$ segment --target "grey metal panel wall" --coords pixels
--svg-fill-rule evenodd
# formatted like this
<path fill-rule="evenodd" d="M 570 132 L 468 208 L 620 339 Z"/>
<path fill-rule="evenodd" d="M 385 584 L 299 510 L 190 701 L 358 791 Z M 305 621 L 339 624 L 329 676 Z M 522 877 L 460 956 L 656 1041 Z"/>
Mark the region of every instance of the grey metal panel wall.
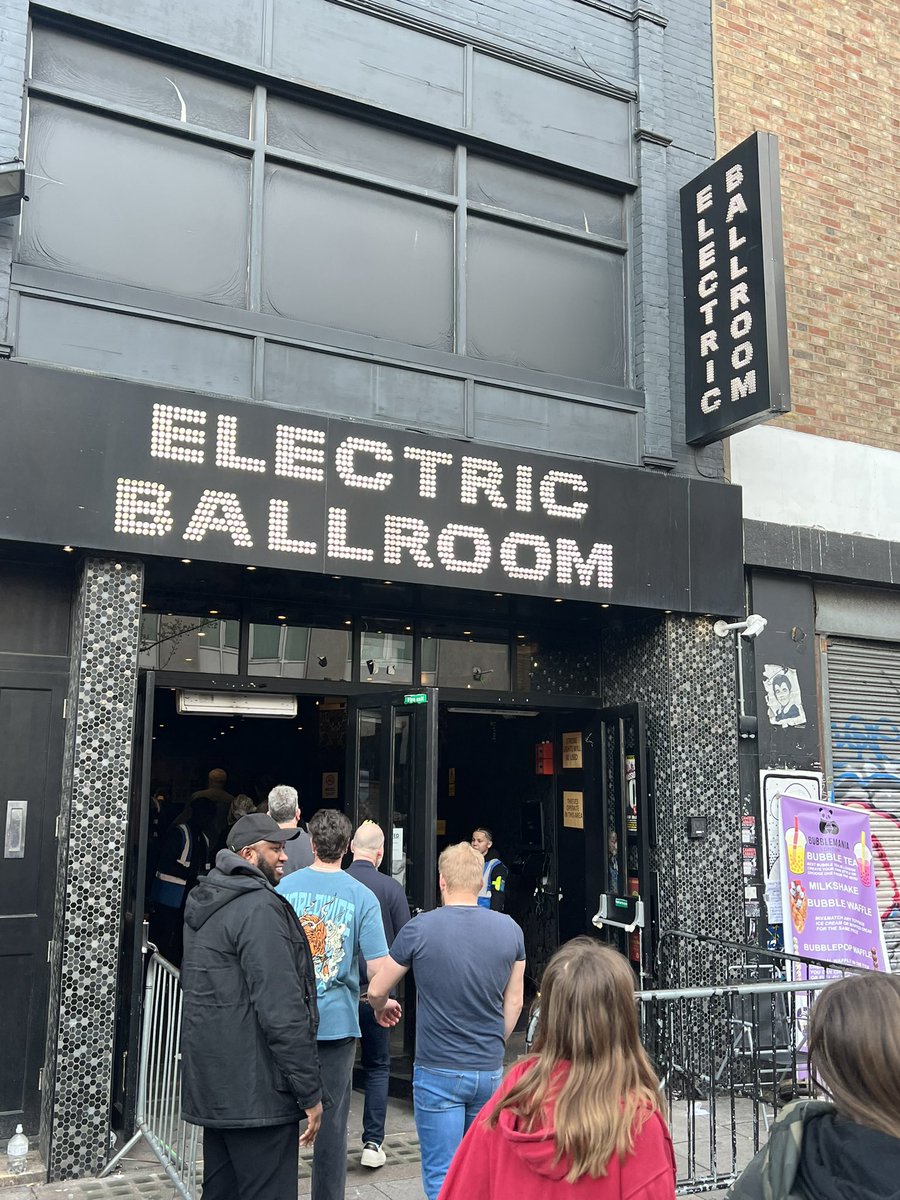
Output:
<path fill-rule="evenodd" d="M 835 802 L 855 804 L 870 810 L 878 901 L 889 955 L 894 971 L 900 966 L 900 897 L 896 882 L 900 877 L 900 645 L 833 639 L 827 644 L 827 696 Z"/>

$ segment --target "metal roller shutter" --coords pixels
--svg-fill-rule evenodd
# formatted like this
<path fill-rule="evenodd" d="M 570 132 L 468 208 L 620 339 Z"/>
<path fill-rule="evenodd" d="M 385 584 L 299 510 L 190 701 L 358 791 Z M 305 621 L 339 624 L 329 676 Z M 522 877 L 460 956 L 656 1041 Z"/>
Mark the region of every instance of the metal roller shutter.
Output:
<path fill-rule="evenodd" d="M 835 802 L 868 808 L 871 817 L 876 880 L 881 915 L 892 969 L 900 971 L 900 647 L 888 644 L 834 639 L 828 641 L 827 662 L 829 717 Z"/>

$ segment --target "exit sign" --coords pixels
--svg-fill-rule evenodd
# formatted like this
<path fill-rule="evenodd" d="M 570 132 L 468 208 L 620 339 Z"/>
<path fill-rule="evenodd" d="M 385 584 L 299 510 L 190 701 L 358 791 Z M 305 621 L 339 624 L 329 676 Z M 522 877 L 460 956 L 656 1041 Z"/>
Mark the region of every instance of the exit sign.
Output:
<path fill-rule="evenodd" d="M 428 699 L 427 693 L 422 692 L 420 693 L 413 693 L 404 695 L 403 700 L 404 704 L 411 705 L 426 704 Z"/>

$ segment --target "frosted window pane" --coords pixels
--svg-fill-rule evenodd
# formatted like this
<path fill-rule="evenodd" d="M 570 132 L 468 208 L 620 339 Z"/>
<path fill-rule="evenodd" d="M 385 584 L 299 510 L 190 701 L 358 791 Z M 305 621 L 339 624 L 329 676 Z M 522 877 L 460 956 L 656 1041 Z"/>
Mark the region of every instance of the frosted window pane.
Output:
<path fill-rule="evenodd" d="M 624 259 L 591 247 L 473 217 L 469 224 L 468 261 L 468 350 L 471 355 L 550 373 L 620 385 L 625 385 Z"/>
<path fill-rule="evenodd" d="M 271 164 L 267 166 L 263 270 L 265 307 L 279 315 L 423 346 L 450 350 L 452 314 L 452 218 L 448 212 L 407 199 Z"/>
<path fill-rule="evenodd" d="M 249 161 L 185 139 L 41 101 L 31 104 L 27 156 L 29 203 L 24 206 L 19 260 L 69 272 L 240 306 L 245 303 L 249 215 Z"/>
<path fill-rule="evenodd" d="M 432 144 L 411 136 L 373 124 L 356 121 L 339 114 L 274 97 L 269 99 L 267 121 L 267 139 L 270 145 L 318 158 L 331 163 L 446 192 L 452 189 L 453 152 L 449 147 Z"/>
<path fill-rule="evenodd" d="M 199 125 L 244 137 L 250 137 L 250 90 L 200 75 L 173 64 L 159 62 L 49 29 L 37 29 L 34 33 L 32 78 L 55 86 L 170 119 Z"/>
<path fill-rule="evenodd" d="M 624 202 L 622 197 L 551 176 L 541 175 L 487 159 L 470 156 L 468 160 L 468 198 L 473 202 L 550 221 L 601 236 L 624 240 Z"/>

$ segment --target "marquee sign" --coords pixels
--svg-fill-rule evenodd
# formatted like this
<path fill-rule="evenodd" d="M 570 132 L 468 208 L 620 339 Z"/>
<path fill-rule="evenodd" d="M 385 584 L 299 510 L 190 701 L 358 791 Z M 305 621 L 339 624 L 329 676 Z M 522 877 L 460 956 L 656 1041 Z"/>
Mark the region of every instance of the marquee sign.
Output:
<path fill-rule="evenodd" d="M 771 416 L 790 411 L 790 402 L 777 137 L 757 132 L 681 189 L 681 212 L 686 354 L 686 441 L 703 446 Z"/>
<path fill-rule="evenodd" d="M 152 554 L 457 587 L 727 614 L 742 611 L 740 491 L 728 485 L 482 445 L 401 429 L 373 426 L 269 406 L 229 401 L 141 385 L 9 363 L 0 366 L 0 537 L 135 554 Z"/>

